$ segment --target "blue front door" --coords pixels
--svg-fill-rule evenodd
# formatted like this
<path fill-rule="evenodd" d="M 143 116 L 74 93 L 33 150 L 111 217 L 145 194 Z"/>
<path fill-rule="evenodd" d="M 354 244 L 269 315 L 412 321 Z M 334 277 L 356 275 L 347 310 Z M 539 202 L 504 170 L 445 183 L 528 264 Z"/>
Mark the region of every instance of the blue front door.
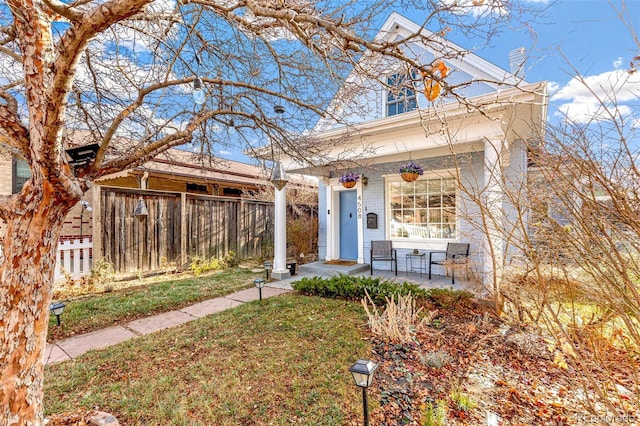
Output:
<path fill-rule="evenodd" d="M 356 260 L 358 255 L 357 226 L 357 190 L 340 191 L 340 258 L 345 259 Z"/>

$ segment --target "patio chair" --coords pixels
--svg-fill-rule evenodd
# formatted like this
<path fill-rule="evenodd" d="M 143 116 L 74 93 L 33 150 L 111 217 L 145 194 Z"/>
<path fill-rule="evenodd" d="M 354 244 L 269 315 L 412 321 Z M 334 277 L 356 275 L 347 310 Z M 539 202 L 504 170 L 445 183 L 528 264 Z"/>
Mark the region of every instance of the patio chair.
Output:
<path fill-rule="evenodd" d="M 383 240 L 379 241 L 371 241 L 370 259 L 371 275 L 373 275 L 373 261 L 390 261 L 392 267 L 395 262 L 395 275 L 397 275 L 397 256 L 396 249 L 392 249 L 392 241 L 388 240 Z"/>
<path fill-rule="evenodd" d="M 455 279 L 454 266 L 458 264 L 466 264 L 467 260 L 468 260 L 470 244 L 464 243 L 448 243 L 446 251 L 433 251 L 429 253 L 429 266 L 428 277 L 431 281 L 432 265 L 439 265 L 445 267 L 445 276 L 446 274 L 446 268 L 451 266 L 452 284 L 455 284 Z M 436 259 L 433 255 L 444 255 L 444 257 Z"/>

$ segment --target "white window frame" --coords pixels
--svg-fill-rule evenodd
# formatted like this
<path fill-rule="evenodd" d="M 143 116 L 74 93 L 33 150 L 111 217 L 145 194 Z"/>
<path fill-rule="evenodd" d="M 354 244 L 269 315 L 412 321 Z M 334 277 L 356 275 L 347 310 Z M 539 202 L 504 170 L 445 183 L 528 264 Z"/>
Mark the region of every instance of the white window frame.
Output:
<path fill-rule="evenodd" d="M 393 85 L 388 81 L 392 78 L 402 78 L 404 79 L 403 83 L 407 81 L 413 81 L 411 73 L 399 71 L 387 75 L 386 79 L 388 87 L 385 87 L 384 96 L 384 110 L 387 117 L 399 115 L 418 109 L 417 100 L 417 91 L 412 83 L 411 88 L 403 85 L 400 89 L 401 93 L 397 95 L 393 94 Z M 392 105 L 396 105 L 396 112 L 393 114 L 389 114 L 389 107 Z M 397 112 L 397 106 L 403 105 L 403 112 Z M 406 96 L 406 91 L 412 90 L 412 96 Z M 413 108 L 408 108 L 410 102 L 413 102 Z M 392 100 L 389 99 L 390 96 L 394 96 Z"/>
<path fill-rule="evenodd" d="M 455 236 L 452 238 L 417 238 L 395 237 L 391 237 L 391 222 L 393 218 L 391 203 L 390 188 L 391 183 L 403 182 L 402 178 L 397 174 L 383 176 L 384 180 L 385 208 L 386 216 L 385 230 L 386 238 L 394 241 L 394 246 L 401 248 L 420 248 L 424 247 L 424 243 L 437 243 L 454 242 L 459 239 L 460 231 L 460 208 L 459 210 L 460 198 L 459 190 L 456 185 L 455 196 L 455 222 Z M 441 171 L 439 172 L 426 174 L 420 177 L 416 182 L 434 179 L 456 179 L 452 171 Z"/>

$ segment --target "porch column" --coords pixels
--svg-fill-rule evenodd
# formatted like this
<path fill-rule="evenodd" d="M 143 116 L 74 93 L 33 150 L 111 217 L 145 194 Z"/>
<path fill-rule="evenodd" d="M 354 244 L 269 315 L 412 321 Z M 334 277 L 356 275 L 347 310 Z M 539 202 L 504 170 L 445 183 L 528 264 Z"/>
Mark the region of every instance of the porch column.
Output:
<path fill-rule="evenodd" d="M 274 207 L 275 212 L 274 235 L 274 255 L 272 277 L 275 279 L 281 279 L 289 277 L 290 273 L 286 266 L 286 187 L 282 187 L 282 189 L 274 189 L 275 194 Z"/>
<path fill-rule="evenodd" d="M 483 213 L 485 225 L 483 244 L 483 280 L 485 285 L 495 293 L 499 292 L 504 253 L 503 228 L 503 200 L 502 186 L 504 165 L 502 156 L 505 149 L 505 140 L 501 138 L 493 138 L 484 140 L 484 182 Z"/>

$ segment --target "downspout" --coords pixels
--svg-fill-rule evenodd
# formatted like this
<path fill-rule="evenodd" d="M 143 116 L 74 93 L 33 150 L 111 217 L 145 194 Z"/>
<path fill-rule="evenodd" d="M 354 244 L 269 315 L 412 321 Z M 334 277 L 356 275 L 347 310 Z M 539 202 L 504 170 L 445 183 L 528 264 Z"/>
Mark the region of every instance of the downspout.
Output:
<path fill-rule="evenodd" d="M 148 181 L 149 175 L 148 171 L 145 171 L 141 179 L 140 185 L 140 189 L 146 190 L 147 188 L 148 190 Z"/>

